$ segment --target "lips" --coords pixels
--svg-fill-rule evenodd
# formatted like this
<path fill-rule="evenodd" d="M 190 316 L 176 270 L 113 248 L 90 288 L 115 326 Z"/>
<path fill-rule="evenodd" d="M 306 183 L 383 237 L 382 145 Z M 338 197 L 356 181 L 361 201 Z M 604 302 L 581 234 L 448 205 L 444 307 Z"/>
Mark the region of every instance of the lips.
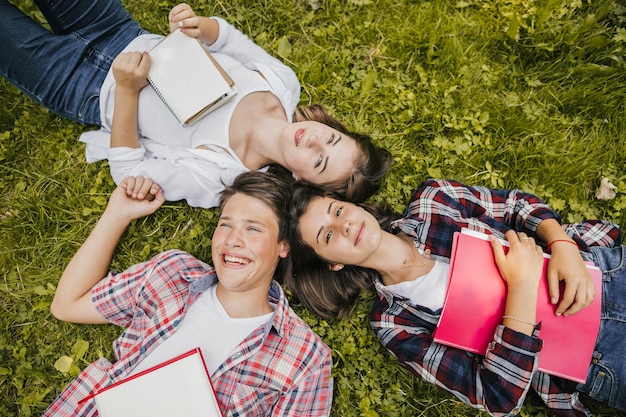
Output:
<path fill-rule="evenodd" d="M 294 137 L 295 146 L 298 147 L 303 137 L 305 130 L 306 129 L 298 129 L 295 134 Z"/>
<path fill-rule="evenodd" d="M 365 223 L 363 221 L 360 226 L 356 234 L 354 243 L 355 247 L 360 241 L 363 235 L 365 227 Z"/>

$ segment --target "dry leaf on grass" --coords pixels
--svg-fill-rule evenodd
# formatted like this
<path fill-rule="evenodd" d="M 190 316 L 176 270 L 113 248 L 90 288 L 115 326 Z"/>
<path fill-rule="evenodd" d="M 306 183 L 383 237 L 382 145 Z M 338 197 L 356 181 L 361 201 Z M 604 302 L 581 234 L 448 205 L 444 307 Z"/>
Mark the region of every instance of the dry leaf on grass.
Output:
<path fill-rule="evenodd" d="M 603 177 L 601 181 L 600 187 L 598 189 L 596 193 L 596 198 L 600 200 L 610 200 L 616 198 L 616 191 L 617 187 L 608 180 L 610 179 Z"/>

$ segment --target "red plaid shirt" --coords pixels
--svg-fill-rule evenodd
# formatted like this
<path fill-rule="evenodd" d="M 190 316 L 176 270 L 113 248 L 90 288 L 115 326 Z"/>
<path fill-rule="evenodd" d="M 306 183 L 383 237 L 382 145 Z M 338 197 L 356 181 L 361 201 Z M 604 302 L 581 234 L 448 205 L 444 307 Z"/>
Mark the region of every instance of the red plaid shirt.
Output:
<path fill-rule="evenodd" d="M 410 370 L 425 381 L 447 390 L 466 403 L 497 416 L 518 413 L 529 391 L 534 391 L 557 416 L 591 416 L 581 402 L 574 383 L 537 371 L 537 354 L 541 348 L 540 331 L 531 337 L 501 326 L 496 329 L 494 340 L 484 357 L 433 342 L 432 336 L 439 319 L 440 311 L 434 312 L 421 306 L 411 305 L 408 299 L 392 294 L 378 280 L 375 285 L 378 295 L 372 310 L 371 324 L 381 343 Z M 449 263 L 453 233 L 464 227 L 483 232 L 489 231 L 501 238 L 508 229 L 523 231 L 535 237 L 537 227 L 542 220 L 551 218 L 560 220 L 558 215 L 536 196 L 516 190 L 493 190 L 482 187 L 470 187 L 454 181 L 429 180 L 422 184 L 415 192 L 402 218 L 392 223 L 391 232 L 402 231 L 412 238 L 418 248 L 431 250 L 435 258 Z M 615 224 L 598 221 L 589 221 L 577 224 L 563 225 L 563 229 L 580 245 L 582 257 L 588 259 L 589 246 L 595 245 L 612 247 L 621 244 L 621 231 Z"/>
<path fill-rule="evenodd" d="M 82 371 L 49 407 L 43 416 L 97 416 L 94 400 L 81 401 L 98 389 L 123 379 L 152 350 L 175 332 L 187 310 L 202 293 L 216 282 L 217 278 L 213 268 L 184 252 L 172 250 L 160 254 L 119 274 L 111 273 L 92 289 L 92 301 L 102 316 L 112 323 L 127 328 L 113 345 L 116 362 L 112 363 L 102 357 Z M 331 408 L 333 383 L 331 375 L 332 363 L 331 351 L 291 309 L 281 288 L 277 283 L 273 283 L 269 292 L 270 301 L 276 306 L 275 312 L 267 326 L 261 326 L 249 335 L 211 377 L 224 416 L 328 416 Z"/>

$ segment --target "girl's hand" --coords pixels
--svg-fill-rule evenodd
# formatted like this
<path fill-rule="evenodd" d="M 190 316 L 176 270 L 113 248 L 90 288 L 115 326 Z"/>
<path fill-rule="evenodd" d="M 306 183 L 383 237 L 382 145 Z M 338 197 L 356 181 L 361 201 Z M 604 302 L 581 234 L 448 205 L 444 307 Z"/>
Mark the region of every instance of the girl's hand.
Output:
<path fill-rule="evenodd" d="M 534 239 L 528 236 L 524 233 L 517 233 L 514 231 L 508 231 L 505 235 L 510 244 L 508 253 L 505 254 L 501 243 L 494 235 L 489 236 L 496 263 L 503 278 L 506 282 L 509 289 L 521 287 L 532 288 L 536 291 L 542 275 L 543 265 L 543 252 L 541 247 L 537 246 Z"/>
<path fill-rule="evenodd" d="M 139 176 L 137 177 L 128 177 L 122 181 L 112 194 L 109 200 L 106 211 L 116 215 L 129 222 L 135 219 L 146 216 L 155 212 L 165 201 L 160 186 L 151 179 Z"/>
<path fill-rule="evenodd" d="M 177 29 L 179 29 L 188 36 L 195 38 L 201 38 L 201 30 L 200 28 L 201 20 L 195 13 L 189 5 L 185 3 L 181 3 L 170 10 L 169 17 L 170 33 L 174 32 Z"/>
<path fill-rule="evenodd" d="M 139 91 L 148 84 L 147 77 L 151 62 L 148 52 L 129 52 L 119 54 L 114 60 L 112 64 L 112 70 L 116 83 L 116 88 L 135 92 Z"/>
<path fill-rule="evenodd" d="M 548 269 L 547 273 L 548 281 L 548 286 L 552 304 L 558 304 L 555 314 L 567 316 L 574 314 L 591 304 L 595 297 L 596 291 L 590 274 L 581 257 L 577 246 L 568 242 L 555 242 L 551 248 L 551 258 L 548 264 Z M 565 282 L 565 287 L 561 301 L 559 302 L 561 281 Z"/>
<path fill-rule="evenodd" d="M 509 230 L 505 235 L 510 244 L 509 251 L 505 254 L 501 244 L 497 238 L 490 236 L 490 240 L 494 254 L 495 260 L 501 274 L 507 285 L 507 291 L 503 324 L 510 329 L 530 335 L 534 333 L 536 318 L 536 307 L 538 296 L 538 286 L 543 272 L 543 250 L 535 244 L 535 240 L 524 233 L 518 233 Z"/>

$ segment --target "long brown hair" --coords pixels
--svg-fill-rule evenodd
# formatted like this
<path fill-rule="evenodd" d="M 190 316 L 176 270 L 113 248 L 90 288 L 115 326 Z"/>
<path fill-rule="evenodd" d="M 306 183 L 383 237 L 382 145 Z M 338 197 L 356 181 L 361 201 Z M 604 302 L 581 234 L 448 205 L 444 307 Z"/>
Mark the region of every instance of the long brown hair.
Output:
<path fill-rule="evenodd" d="M 323 184 L 316 184 L 320 188 L 329 190 L 348 201 L 356 203 L 363 202 L 378 190 L 382 179 L 388 171 L 392 163 L 392 158 L 390 152 L 373 144 L 371 137 L 364 134 L 348 130 L 345 125 L 328 113 L 324 107 L 318 104 L 297 107 L 293 116 L 293 121 L 315 121 L 325 124 L 354 139 L 360 152 L 354 168 L 347 179 L 345 178 Z"/>
<path fill-rule="evenodd" d="M 336 195 L 318 188 L 302 184 L 295 184 L 292 191 L 289 210 L 290 214 L 289 238 L 291 248 L 290 252 L 293 265 L 293 271 L 292 275 L 285 276 L 284 284 L 298 299 L 301 303 L 315 314 L 323 318 L 344 318 L 348 316 L 352 307 L 362 291 L 371 288 L 374 278 L 379 274 L 374 270 L 358 266 L 346 265 L 339 271 L 334 271 L 329 268 L 329 262 L 317 255 L 313 249 L 305 243 L 300 232 L 299 221 L 306 211 L 313 200 L 327 196 L 339 199 Z M 362 204 L 360 206 L 372 213 L 378 220 L 381 227 L 386 229 L 393 219 L 398 215 L 386 207 L 379 207 Z"/>

